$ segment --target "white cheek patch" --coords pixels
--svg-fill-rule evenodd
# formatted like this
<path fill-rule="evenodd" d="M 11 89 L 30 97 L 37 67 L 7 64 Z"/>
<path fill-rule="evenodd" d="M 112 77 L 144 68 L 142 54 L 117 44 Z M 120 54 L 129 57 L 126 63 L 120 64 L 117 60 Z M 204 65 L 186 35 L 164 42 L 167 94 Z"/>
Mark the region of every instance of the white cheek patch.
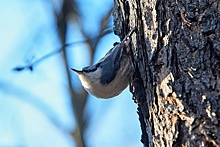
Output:
<path fill-rule="evenodd" d="M 87 91 L 92 92 L 94 88 L 100 87 L 101 85 L 100 86 L 100 82 L 99 78 L 100 80 L 101 70 L 99 69 L 98 68 L 95 72 L 87 73 L 87 75 L 84 74 L 80 75 L 79 76 L 81 82 L 83 86 Z"/>

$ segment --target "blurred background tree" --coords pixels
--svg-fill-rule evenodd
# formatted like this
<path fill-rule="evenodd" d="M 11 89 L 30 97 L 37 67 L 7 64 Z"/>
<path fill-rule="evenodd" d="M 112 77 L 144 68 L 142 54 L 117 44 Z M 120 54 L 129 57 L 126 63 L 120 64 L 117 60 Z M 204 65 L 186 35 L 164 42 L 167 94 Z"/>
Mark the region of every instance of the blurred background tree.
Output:
<path fill-rule="evenodd" d="M 1 64 L 0 81 L 0 146 L 54 146 L 52 147 L 60 146 L 64 147 L 75 146 L 81 147 L 85 146 L 92 147 L 112 146 L 116 147 L 125 146 L 129 147 L 137 146 L 141 146 L 140 139 L 140 131 L 138 119 L 136 112 L 136 107 L 131 98 L 131 94 L 127 90 L 117 97 L 113 99 L 105 100 L 97 99 L 87 94 L 81 86 L 80 82 L 77 76 L 69 70 L 72 67 L 80 69 L 97 61 L 112 47 L 114 42 L 119 41 L 118 37 L 113 34 L 113 20 L 111 14 L 113 4 L 112 0 L 101 1 L 77 0 L 25 1 L 12 1 L 0 1 L 0 15 L 1 21 L 0 25 L 1 31 L 0 38 L 1 42 L 0 47 Z"/>

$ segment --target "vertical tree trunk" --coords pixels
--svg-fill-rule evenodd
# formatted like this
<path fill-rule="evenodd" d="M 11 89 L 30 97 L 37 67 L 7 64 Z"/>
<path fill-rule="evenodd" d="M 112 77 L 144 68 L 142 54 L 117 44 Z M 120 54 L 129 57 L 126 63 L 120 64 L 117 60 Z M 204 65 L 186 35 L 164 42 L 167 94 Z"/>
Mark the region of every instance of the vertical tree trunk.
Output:
<path fill-rule="evenodd" d="M 131 83 L 131 90 L 134 99 L 138 106 L 138 112 L 140 119 L 142 134 L 141 140 L 145 146 L 220 146 L 220 0 L 208 0 L 182 1 L 166 0 L 168 1 L 158 0 L 149 1 L 141 0 L 136 1 L 120 0 L 115 0 L 114 10 L 113 12 L 115 27 L 115 33 L 122 38 L 132 28 L 137 26 L 138 30 L 132 37 L 133 60 L 135 67 L 135 73 Z"/>

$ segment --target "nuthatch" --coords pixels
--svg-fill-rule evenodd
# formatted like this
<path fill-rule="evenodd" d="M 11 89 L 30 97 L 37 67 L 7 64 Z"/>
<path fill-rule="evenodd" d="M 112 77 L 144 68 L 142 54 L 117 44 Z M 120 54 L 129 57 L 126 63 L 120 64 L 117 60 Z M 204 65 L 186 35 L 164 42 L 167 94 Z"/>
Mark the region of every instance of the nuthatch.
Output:
<path fill-rule="evenodd" d="M 77 70 L 72 68 L 73 71 L 77 73 L 83 86 L 87 91 L 93 95 L 98 98 L 110 98 L 119 95 L 128 85 L 131 78 L 133 74 L 134 69 L 132 63 L 131 63 L 129 43 L 130 43 L 130 38 L 133 33 L 135 29 L 132 29 L 128 34 L 122 41 L 121 43 L 116 44 L 113 48 L 109 50 L 105 56 L 97 63 L 91 66 L 85 67 L 81 70 Z"/>

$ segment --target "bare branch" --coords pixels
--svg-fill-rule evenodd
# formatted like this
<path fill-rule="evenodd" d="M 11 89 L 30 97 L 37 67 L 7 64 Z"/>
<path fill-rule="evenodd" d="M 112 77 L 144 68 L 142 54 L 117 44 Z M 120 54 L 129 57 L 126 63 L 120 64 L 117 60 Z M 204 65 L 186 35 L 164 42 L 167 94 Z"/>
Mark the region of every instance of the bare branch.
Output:
<path fill-rule="evenodd" d="M 66 44 L 57 50 L 51 52 L 45 55 L 33 62 L 29 64 L 22 66 L 17 66 L 12 69 L 13 71 L 17 71 L 17 72 L 25 70 L 28 70 L 33 71 L 34 66 L 35 66 L 41 62 L 47 59 L 52 56 L 61 52 L 68 47 L 72 45 L 74 45 L 80 43 L 84 43 L 88 41 L 94 41 L 101 38 L 102 37 L 112 32 L 114 32 L 110 29 L 107 30 L 102 33 L 102 34 L 95 38 L 94 39 L 90 39 L 79 41 Z"/>

